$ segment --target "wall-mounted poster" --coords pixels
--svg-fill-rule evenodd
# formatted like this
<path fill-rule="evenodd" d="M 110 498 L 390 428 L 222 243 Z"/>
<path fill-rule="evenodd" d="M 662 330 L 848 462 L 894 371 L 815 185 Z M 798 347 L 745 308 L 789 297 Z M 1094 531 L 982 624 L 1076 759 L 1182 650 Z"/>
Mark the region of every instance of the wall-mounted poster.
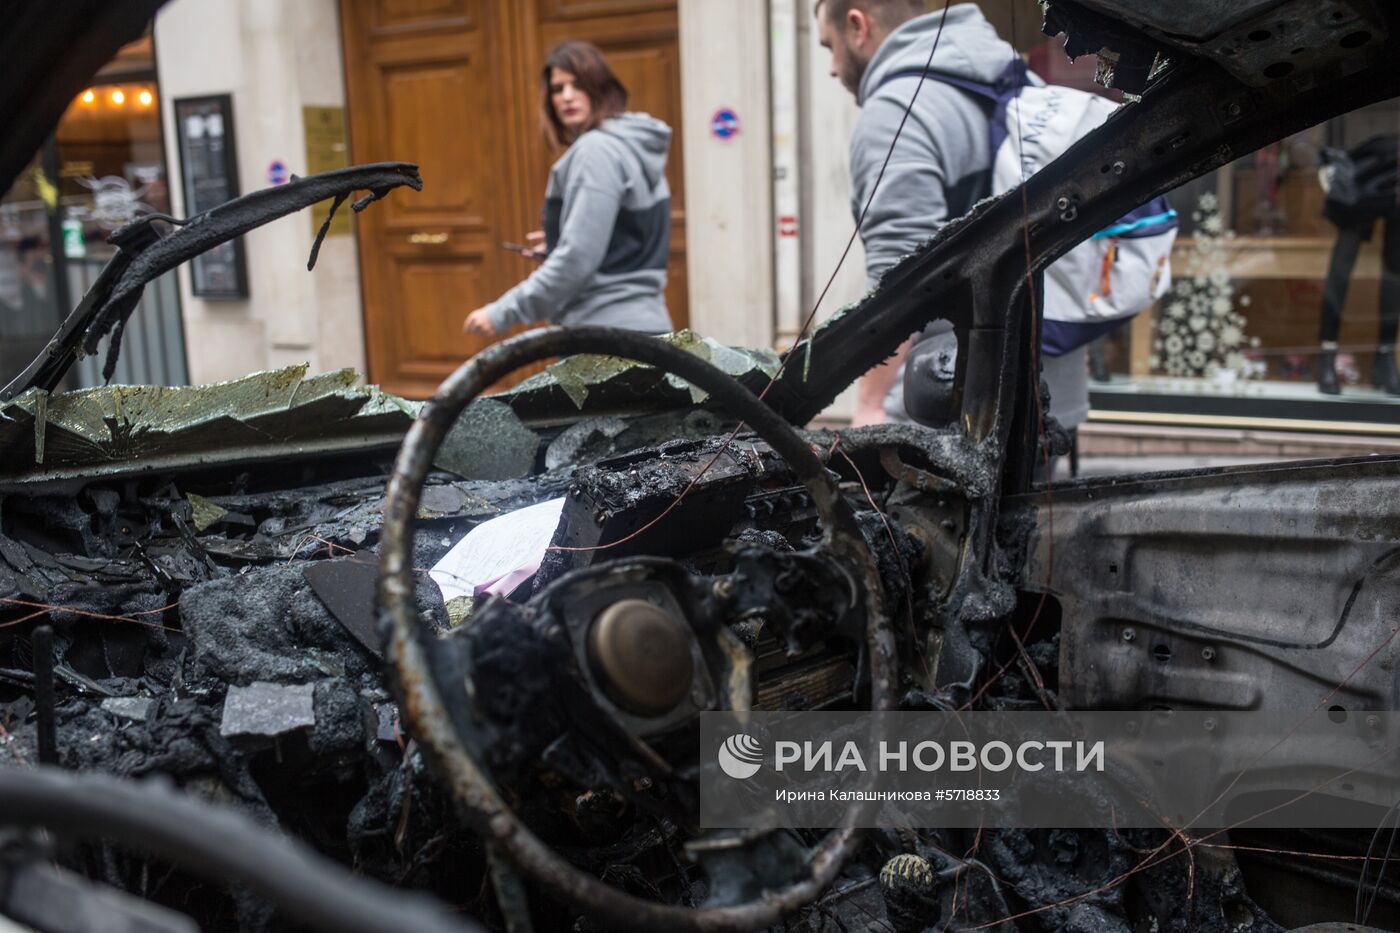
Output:
<path fill-rule="evenodd" d="M 176 99 L 174 103 L 186 216 L 193 217 L 239 196 L 231 95 Z M 190 263 L 194 296 L 213 299 L 240 299 L 248 297 L 248 285 L 242 237 L 240 237 L 197 256 Z"/>

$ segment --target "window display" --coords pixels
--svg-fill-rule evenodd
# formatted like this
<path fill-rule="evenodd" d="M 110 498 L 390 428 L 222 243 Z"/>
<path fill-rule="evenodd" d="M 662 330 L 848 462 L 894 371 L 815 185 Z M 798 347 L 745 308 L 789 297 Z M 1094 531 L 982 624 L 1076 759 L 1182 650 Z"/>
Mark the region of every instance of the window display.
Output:
<path fill-rule="evenodd" d="M 170 208 L 152 39 L 148 36 L 123 48 L 70 103 L 53 134 L 22 176 L 0 199 L 0 385 L 18 373 L 44 348 L 64 317 L 76 305 L 115 251 L 105 240 L 117 228 L 150 212 L 168 213 Z M 132 327 L 133 345 L 113 381 L 176 385 L 185 383 L 185 363 L 177 287 L 173 272 L 148 288 L 137 315 L 147 317 L 150 325 Z M 70 374 L 69 389 L 101 383 L 99 359 L 87 359 Z"/>
<path fill-rule="evenodd" d="M 1091 370 L 1094 405 L 1100 419 L 1236 426 L 1269 426 L 1376 433 L 1400 432 L 1400 375 L 1396 360 L 1397 328 L 1400 324 L 1400 203 L 1396 183 L 1400 104 L 1392 101 L 1359 110 L 1267 147 L 1174 192 L 1171 199 L 1182 215 L 1182 232 L 1172 257 L 1175 279 L 1171 292 L 1149 312 L 1093 346 Z"/>
<path fill-rule="evenodd" d="M 1400 435 L 1400 370 L 1395 356 L 1400 325 L 1400 195 L 1397 191 L 1400 102 L 1393 100 L 1358 110 L 1269 145 L 1169 194 L 1182 226 L 1172 254 L 1173 286 L 1155 306 L 1089 346 L 1092 420 L 1249 428 L 1254 427 Z M 1054 42 L 1031 47 L 1027 57 L 1032 69 L 1050 82 L 1122 97 L 1093 83 L 1093 55 L 1069 64 Z"/>

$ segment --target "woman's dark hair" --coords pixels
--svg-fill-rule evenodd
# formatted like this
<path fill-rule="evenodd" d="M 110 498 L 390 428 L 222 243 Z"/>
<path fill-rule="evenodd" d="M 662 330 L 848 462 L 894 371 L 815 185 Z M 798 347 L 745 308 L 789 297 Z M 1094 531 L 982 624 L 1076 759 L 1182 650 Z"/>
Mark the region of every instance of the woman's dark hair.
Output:
<path fill-rule="evenodd" d="M 575 75 L 578 88 L 588 95 L 591 107 L 590 119 L 581 132 L 593 129 L 606 119 L 620 115 L 627 109 L 628 92 L 608 65 L 600 49 L 590 42 L 574 40 L 561 43 L 551 50 L 545 60 L 541 74 L 541 123 L 546 138 L 554 147 L 565 148 L 573 141 L 574 135 L 559 120 L 551 101 L 551 77 L 555 67 Z"/>

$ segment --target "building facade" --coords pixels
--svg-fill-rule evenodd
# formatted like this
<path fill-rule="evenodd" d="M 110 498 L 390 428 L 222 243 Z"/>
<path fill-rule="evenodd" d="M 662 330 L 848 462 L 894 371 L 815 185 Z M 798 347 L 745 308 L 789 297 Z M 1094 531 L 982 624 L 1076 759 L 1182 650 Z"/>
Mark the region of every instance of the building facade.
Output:
<path fill-rule="evenodd" d="M 177 211 L 184 209 L 175 101 L 228 93 L 236 125 L 236 164 L 243 191 L 309 168 L 314 143 L 306 128 L 329 109 L 342 117 L 349 161 L 414 160 L 426 181 L 423 193 L 400 192 L 330 235 L 312 274 L 287 259 L 309 253 L 316 219 L 289 219 L 246 236 L 247 299 L 202 298 L 181 278 L 191 380 L 208 381 L 306 359 L 317 370 L 351 365 L 391 390 L 423 396 L 484 341 L 460 333 L 461 318 L 529 273 L 529 262 L 499 247 L 535 228 L 551 154 L 538 131 L 537 63 L 552 43 L 577 36 L 599 43 L 631 92 L 631 106 L 665 119 L 675 130 L 669 170 L 673 193 L 673 249 L 667 297 L 674 323 L 734 344 L 790 343 L 820 286 L 815 281 L 834 267 L 852 227 L 846 202 L 845 150 L 856 107 L 826 71 L 805 0 L 588 0 L 393 2 L 315 0 L 286 4 L 262 0 L 172 0 L 155 21 L 169 166 Z M 827 312 L 860 295 L 863 267 L 858 245 L 824 305 Z"/>
<path fill-rule="evenodd" d="M 631 106 L 666 120 L 676 130 L 670 162 L 673 240 L 667 299 L 674 323 L 734 344 L 790 346 L 835 271 L 817 320 L 859 297 L 865 280 L 860 243 L 836 269 L 852 231 L 845 157 L 856 105 L 828 72 L 828 55 L 817 45 L 811 0 L 170 0 L 157 18 L 141 64 L 109 72 L 69 109 L 49 151 L 0 208 L 0 301 L 22 306 L 43 277 L 27 269 L 36 235 L 65 270 L 50 272 L 51 304 L 83 288 L 78 266 L 103 257 L 95 193 L 77 188 L 79 178 L 119 177 L 154 208 L 192 214 L 201 194 L 245 192 L 348 162 L 417 161 L 426 185 L 421 193 L 401 191 L 359 215 L 337 218 L 312 273 L 303 268 L 323 212 L 293 217 L 252 232 L 225 258 L 230 287 L 210 287 L 199 270 L 183 269 L 164 286 L 164 305 L 148 312 L 183 334 L 183 353 L 153 345 L 136 379 L 206 382 L 303 361 L 316 371 L 352 366 L 392 391 L 422 397 L 485 341 L 461 333 L 461 319 L 529 273 L 528 261 L 500 247 L 536 228 L 551 153 L 538 130 L 538 65 L 549 46 L 568 37 L 600 44 L 631 92 Z M 1391 101 L 1327 123 L 1232 163 L 1170 195 L 1183 224 L 1173 257 L 1175 284 L 1166 298 L 1093 347 L 1089 440 L 1128 454 L 1145 438 L 1185 449 L 1254 442 L 1263 454 L 1297 454 L 1302 430 L 1325 447 L 1400 442 L 1400 396 L 1388 392 L 1384 362 L 1400 312 L 1400 208 L 1338 223 L 1331 186 L 1340 171 L 1345 185 L 1371 150 L 1394 153 L 1400 105 Z M 983 12 L 1047 80 L 1092 90 L 1093 60 L 1072 64 L 1041 34 L 1034 4 L 988 0 Z M 81 224 L 86 257 L 59 255 L 65 225 Z M 110 140 L 120 90 L 128 95 L 122 152 Z M 25 318 L 18 310 L 0 317 L 17 355 Z M 828 414 L 838 420 L 849 408 L 845 398 Z"/>

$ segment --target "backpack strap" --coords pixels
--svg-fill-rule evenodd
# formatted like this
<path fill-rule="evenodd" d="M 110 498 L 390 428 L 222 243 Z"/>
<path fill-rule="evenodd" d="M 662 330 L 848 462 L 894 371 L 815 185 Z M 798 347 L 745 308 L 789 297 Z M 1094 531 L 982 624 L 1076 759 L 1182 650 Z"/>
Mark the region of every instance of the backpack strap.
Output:
<path fill-rule="evenodd" d="M 1114 224 L 1094 234 L 1094 238 L 1144 238 L 1156 236 L 1178 227 L 1178 214 L 1170 205 L 1164 196 L 1158 196 L 1142 206 L 1124 215 Z"/>
<path fill-rule="evenodd" d="M 1014 96 L 1022 88 L 1031 84 L 1026 63 L 1019 57 L 1013 57 L 995 80 L 989 84 L 945 73 L 935 68 L 913 68 L 897 70 L 886 74 L 877 85 L 876 91 L 895 79 L 911 77 L 925 77 L 963 90 L 991 103 L 998 103 L 1006 96 Z"/>
<path fill-rule="evenodd" d="M 1017 96 L 1024 87 L 1032 86 L 1026 62 L 1018 56 L 1014 55 L 994 82 L 986 83 L 948 74 L 932 68 L 914 68 L 897 70 L 886 74 L 877 85 L 875 90 L 882 88 L 891 81 L 899 78 L 924 77 L 965 91 L 984 103 L 991 105 L 990 124 L 989 128 L 991 149 L 994 158 L 1008 135 L 1006 127 L 1006 113 L 1009 102 Z"/>
<path fill-rule="evenodd" d="M 877 86 L 876 91 L 895 79 L 924 77 L 941 83 L 956 87 L 991 103 L 996 103 L 1000 97 L 995 86 L 943 73 L 933 69 L 911 68 L 894 71 L 885 75 Z"/>

